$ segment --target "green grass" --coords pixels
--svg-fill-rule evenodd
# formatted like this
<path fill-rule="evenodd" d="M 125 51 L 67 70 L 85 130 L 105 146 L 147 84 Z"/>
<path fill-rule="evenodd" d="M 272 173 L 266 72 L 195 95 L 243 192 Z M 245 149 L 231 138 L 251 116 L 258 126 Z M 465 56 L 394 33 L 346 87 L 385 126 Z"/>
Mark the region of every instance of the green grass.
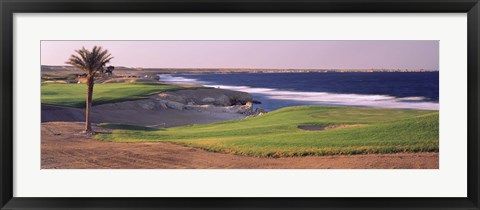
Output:
<path fill-rule="evenodd" d="M 309 106 L 298 106 L 285 108 L 257 117 L 211 124 L 177 127 L 158 130 L 152 129 L 143 129 L 114 126 L 107 124 L 102 125 L 115 129 L 111 133 L 95 135 L 97 140 L 119 142 L 166 142 L 204 149 L 208 151 L 263 157 L 281 157 L 315 155 L 361 154 L 374 153 L 419 152 L 439 152 L 439 130 L 438 111 L 388 109 L 341 107 Z M 361 124 L 357 126 L 320 131 L 310 131 L 299 129 L 298 125 L 347 125 L 350 124 Z"/>
<path fill-rule="evenodd" d="M 105 84 L 95 84 L 93 94 L 93 104 L 96 105 L 132 100 L 143 99 L 153 94 L 168 90 L 176 89 L 180 89 L 181 87 L 169 85 L 165 85 L 156 83 L 107 83 Z M 81 108 L 85 107 L 85 102 L 87 87 L 85 84 L 54 84 L 42 83 L 41 88 L 41 102 L 47 104 L 54 104 L 75 107 Z"/>

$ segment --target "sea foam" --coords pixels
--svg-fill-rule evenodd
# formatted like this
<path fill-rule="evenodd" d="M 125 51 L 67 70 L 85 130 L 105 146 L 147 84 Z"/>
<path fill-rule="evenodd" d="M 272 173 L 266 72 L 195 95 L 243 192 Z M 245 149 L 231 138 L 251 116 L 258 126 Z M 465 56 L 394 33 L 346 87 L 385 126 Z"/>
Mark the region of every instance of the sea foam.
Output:
<path fill-rule="evenodd" d="M 179 76 L 165 75 L 161 75 L 159 80 L 174 83 L 184 83 L 202 85 L 209 87 L 225 89 L 246 92 L 260 97 L 266 99 L 285 101 L 293 101 L 299 104 L 312 105 L 316 104 L 321 105 L 361 106 L 364 107 L 389 108 L 410 109 L 435 110 L 439 110 L 439 104 L 434 102 L 425 101 L 425 97 L 418 96 L 401 98 L 387 95 L 377 95 L 355 94 L 340 93 L 318 92 L 310 92 L 296 91 L 282 90 L 270 88 L 261 88 L 245 86 L 233 86 L 212 84 L 194 79 L 191 79 Z"/>

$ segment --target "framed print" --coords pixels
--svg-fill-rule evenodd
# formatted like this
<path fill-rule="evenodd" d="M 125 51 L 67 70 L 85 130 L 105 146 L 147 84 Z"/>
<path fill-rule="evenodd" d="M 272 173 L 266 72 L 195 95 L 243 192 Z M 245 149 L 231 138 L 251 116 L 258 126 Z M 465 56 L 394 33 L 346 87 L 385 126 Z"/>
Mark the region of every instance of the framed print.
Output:
<path fill-rule="evenodd" d="M 118 209 L 275 209 L 333 209 L 388 208 L 395 209 L 478 209 L 478 78 L 478 37 L 479 1 L 343 1 L 333 2 L 318 0 L 305 2 L 283 1 L 141 1 L 2 1 L 1 112 L 1 209 Z"/>

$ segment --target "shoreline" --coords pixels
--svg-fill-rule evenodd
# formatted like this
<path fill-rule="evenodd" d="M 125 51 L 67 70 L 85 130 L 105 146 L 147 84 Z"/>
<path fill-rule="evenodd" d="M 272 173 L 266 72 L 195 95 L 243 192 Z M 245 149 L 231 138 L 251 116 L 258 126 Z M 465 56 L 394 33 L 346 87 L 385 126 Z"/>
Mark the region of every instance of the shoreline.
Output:
<path fill-rule="evenodd" d="M 304 105 L 311 106 L 337 106 L 360 107 L 396 109 L 431 110 L 439 110 L 439 101 L 426 101 L 424 96 L 406 97 L 399 97 L 387 95 L 375 94 L 344 93 L 324 92 L 312 92 L 296 90 L 285 90 L 273 88 L 257 87 L 252 87 L 245 85 L 231 85 L 209 84 L 207 82 L 189 78 L 182 77 L 181 74 L 169 74 L 156 73 L 154 78 L 159 81 L 166 84 L 185 86 L 200 86 L 210 88 L 215 88 L 227 90 L 245 92 L 253 96 L 255 101 L 260 101 L 263 105 L 258 105 L 262 108 L 268 111 L 272 111 L 289 106 L 300 106 Z M 162 78 L 162 75 L 167 76 Z"/>
<path fill-rule="evenodd" d="M 270 96 L 257 91 L 253 93 L 242 89 L 233 90 L 222 87 L 218 88 L 203 86 L 199 87 L 192 84 L 181 83 L 157 80 L 157 77 L 140 77 L 139 79 L 161 84 L 170 84 L 185 87 L 188 89 L 180 90 L 171 90 L 158 94 L 153 95 L 146 99 L 135 100 L 98 105 L 93 107 L 93 123 L 106 123 L 136 125 L 156 128 L 173 127 L 197 124 L 204 124 L 243 119 L 249 116 L 255 116 L 265 113 L 264 109 L 257 109 L 259 107 L 271 106 L 280 104 L 280 106 L 273 109 L 264 108 L 268 111 L 273 111 L 284 107 L 305 105 L 306 106 L 336 106 L 397 109 L 413 109 L 420 110 L 423 108 L 381 107 L 370 106 L 356 104 L 310 103 L 304 101 L 294 102 L 291 104 L 285 104 L 277 103 L 278 101 L 265 99 Z M 83 109 L 46 104 L 42 104 L 42 122 L 83 122 L 85 110 Z M 133 79 L 118 77 L 107 80 L 101 83 L 109 83 L 128 82 L 124 79 Z M 245 98 L 240 103 L 225 103 L 240 95 Z M 303 100 L 304 97 L 300 91 L 298 97 Z M 261 105 L 253 104 L 254 101 L 260 101 Z M 202 100 L 209 101 L 203 104 Z M 426 110 L 439 110 L 437 109 L 423 109 Z M 325 97 L 323 94 L 317 97 Z M 294 94 L 288 93 L 290 97 Z M 142 82 L 134 80 L 133 82 Z"/>
<path fill-rule="evenodd" d="M 426 110 L 439 110 L 439 103 L 435 100 L 428 100 L 430 96 L 417 96 L 413 97 L 409 96 L 392 96 L 387 93 L 383 94 L 342 93 L 324 91 L 320 92 L 296 91 L 280 89 L 242 86 L 233 86 L 212 84 L 210 85 L 199 82 L 177 81 L 159 80 L 159 74 L 165 75 L 180 76 L 181 74 L 196 73 L 199 72 L 176 71 L 172 68 L 163 68 L 166 72 L 159 68 L 138 69 L 132 68 L 120 67 L 116 70 L 117 76 L 102 82 L 105 83 L 128 82 L 148 82 L 178 85 L 188 87 L 197 87 L 199 86 L 225 89 L 246 92 L 256 97 L 256 101 L 261 101 L 264 105 L 253 105 L 256 107 L 260 107 L 268 111 L 272 111 L 287 106 L 312 105 L 331 106 L 369 107 L 376 108 L 411 109 Z M 63 66 L 43 66 L 42 73 L 46 73 L 58 70 L 63 73 L 75 71 L 72 68 Z M 205 71 L 200 74 L 207 73 L 227 74 L 242 73 L 253 73 L 235 70 L 253 70 L 246 68 L 234 68 L 234 72 L 215 72 Z M 336 69 L 315 69 L 315 72 L 326 71 L 333 72 L 344 71 Z M 362 72 L 369 71 L 369 69 L 350 69 L 345 72 Z M 439 72 L 434 70 L 425 71 L 421 70 L 400 71 L 403 72 Z M 218 68 L 203 68 L 202 71 L 214 69 L 219 70 Z M 395 72 L 398 70 L 394 69 L 384 72 Z M 265 106 L 267 104 L 273 104 L 272 108 Z M 180 70 L 193 70 L 191 68 Z M 309 69 L 301 69 L 301 71 L 306 71 Z M 298 71 L 292 71 L 296 73 L 303 73 Z M 292 69 L 287 69 L 284 71 L 289 71 Z M 282 73 L 277 71 L 272 73 Z M 436 99 L 434 95 L 432 99 Z M 283 103 L 287 105 L 280 105 Z M 426 98 L 427 100 L 421 99 Z"/>

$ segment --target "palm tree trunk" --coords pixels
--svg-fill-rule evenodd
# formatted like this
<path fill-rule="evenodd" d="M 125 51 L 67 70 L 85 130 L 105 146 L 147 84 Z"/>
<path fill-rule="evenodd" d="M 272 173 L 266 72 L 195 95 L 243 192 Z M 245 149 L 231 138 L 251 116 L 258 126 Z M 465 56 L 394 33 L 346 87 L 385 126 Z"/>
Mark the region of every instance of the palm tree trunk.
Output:
<path fill-rule="evenodd" d="M 85 131 L 88 132 L 92 132 L 91 123 L 90 119 L 91 120 L 90 116 L 92 107 L 93 90 L 94 84 L 94 79 L 93 75 L 88 75 L 87 78 L 87 89 L 86 108 L 86 118 Z"/>

